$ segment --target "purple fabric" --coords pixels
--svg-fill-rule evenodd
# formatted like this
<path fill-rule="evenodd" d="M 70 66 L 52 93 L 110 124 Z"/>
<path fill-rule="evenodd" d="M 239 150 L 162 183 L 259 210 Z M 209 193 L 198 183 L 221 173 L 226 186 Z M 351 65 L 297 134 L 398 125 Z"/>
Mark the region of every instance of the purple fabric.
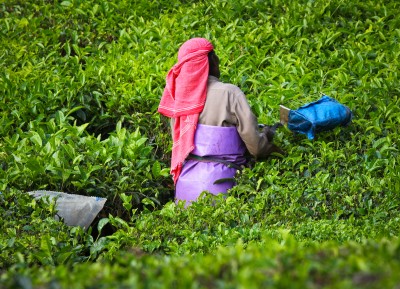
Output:
<path fill-rule="evenodd" d="M 184 163 L 181 174 L 176 184 L 175 196 L 176 201 L 185 200 L 187 205 L 196 200 L 203 191 L 208 191 L 213 194 L 224 193 L 235 185 L 233 181 L 225 181 L 218 184 L 213 184 L 217 180 L 234 177 L 236 173 L 236 169 L 227 167 L 226 165 L 216 162 L 209 162 L 193 160 L 189 160 Z M 245 164 L 246 160 L 244 156 L 246 148 L 237 131 L 236 127 L 224 127 L 204 125 L 198 124 L 194 140 L 195 148 L 192 152 L 192 154 L 203 157 L 207 156 L 222 159 L 240 165 Z"/>

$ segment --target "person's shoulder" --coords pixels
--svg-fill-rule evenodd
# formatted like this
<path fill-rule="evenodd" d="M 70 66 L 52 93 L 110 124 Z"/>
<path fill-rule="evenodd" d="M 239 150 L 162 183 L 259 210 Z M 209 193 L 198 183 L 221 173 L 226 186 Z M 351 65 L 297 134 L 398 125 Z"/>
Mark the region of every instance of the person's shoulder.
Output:
<path fill-rule="evenodd" d="M 237 86 L 231 83 L 223 83 L 226 85 L 227 89 L 234 91 L 241 92 L 241 89 Z"/>
<path fill-rule="evenodd" d="M 217 89 L 222 89 L 231 93 L 235 95 L 242 94 L 243 94 L 242 90 L 237 86 L 233 84 L 228 82 L 224 82 L 214 77 L 212 80 L 213 87 Z"/>

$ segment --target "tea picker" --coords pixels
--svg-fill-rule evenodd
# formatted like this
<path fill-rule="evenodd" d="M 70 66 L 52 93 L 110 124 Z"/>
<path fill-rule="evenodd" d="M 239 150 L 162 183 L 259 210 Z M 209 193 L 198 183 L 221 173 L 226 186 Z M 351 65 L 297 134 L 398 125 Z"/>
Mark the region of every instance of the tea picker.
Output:
<path fill-rule="evenodd" d="M 246 157 L 248 153 L 256 158 L 264 158 L 275 152 L 279 153 L 282 150 L 269 140 L 265 134 L 259 132 L 257 118 L 252 111 L 244 93 L 237 85 L 220 81 L 220 61 L 211 42 L 204 38 L 194 38 L 188 40 L 179 47 L 178 54 L 178 61 L 169 71 L 166 77 L 166 83 L 157 112 L 171 119 L 172 150 L 171 155 L 171 174 L 174 182 L 176 203 L 182 202 L 187 206 L 201 197 L 202 192 L 207 191 L 212 195 L 225 194 L 235 185 L 234 176 L 248 161 Z"/>

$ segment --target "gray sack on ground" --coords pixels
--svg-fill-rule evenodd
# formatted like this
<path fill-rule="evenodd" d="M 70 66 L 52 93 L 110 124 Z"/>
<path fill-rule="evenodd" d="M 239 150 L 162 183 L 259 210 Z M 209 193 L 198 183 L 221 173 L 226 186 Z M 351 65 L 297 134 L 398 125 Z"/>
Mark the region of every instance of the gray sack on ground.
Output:
<path fill-rule="evenodd" d="M 57 214 L 55 218 L 61 217 L 66 225 L 71 226 L 80 226 L 88 230 L 88 228 L 98 214 L 102 209 L 107 199 L 106 198 L 92 197 L 53 191 L 38 190 L 36 191 L 28 192 L 36 198 L 41 198 L 47 196 L 51 200 L 56 197 L 56 204 Z"/>

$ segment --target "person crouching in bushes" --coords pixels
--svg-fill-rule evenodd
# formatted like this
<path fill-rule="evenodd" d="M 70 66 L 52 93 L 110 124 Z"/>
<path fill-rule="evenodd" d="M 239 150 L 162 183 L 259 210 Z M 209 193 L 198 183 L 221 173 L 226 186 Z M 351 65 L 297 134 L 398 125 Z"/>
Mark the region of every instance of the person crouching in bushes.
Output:
<path fill-rule="evenodd" d="M 171 172 L 175 186 L 175 198 L 177 202 L 181 200 L 185 201 L 186 206 L 197 199 L 204 190 L 214 194 L 225 193 L 235 185 L 233 178 L 238 170 L 246 163 L 246 156 L 247 152 L 257 158 L 266 157 L 274 152 L 282 153 L 281 149 L 272 142 L 271 131 L 266 127 L 263 131 L 259 130 L 257 118 L 252 112 L 244 93 L 236 85 L 220 82 L 219 59 L 214 50 L 212 43 L 203 38 L 192 38 L 184 43 L 178 50 L 178 61 L 169 71 L 166 78 L 166 83 L 158 110 L 161 114 L 171 118 L 173 145 L 172 149 Z"/>

